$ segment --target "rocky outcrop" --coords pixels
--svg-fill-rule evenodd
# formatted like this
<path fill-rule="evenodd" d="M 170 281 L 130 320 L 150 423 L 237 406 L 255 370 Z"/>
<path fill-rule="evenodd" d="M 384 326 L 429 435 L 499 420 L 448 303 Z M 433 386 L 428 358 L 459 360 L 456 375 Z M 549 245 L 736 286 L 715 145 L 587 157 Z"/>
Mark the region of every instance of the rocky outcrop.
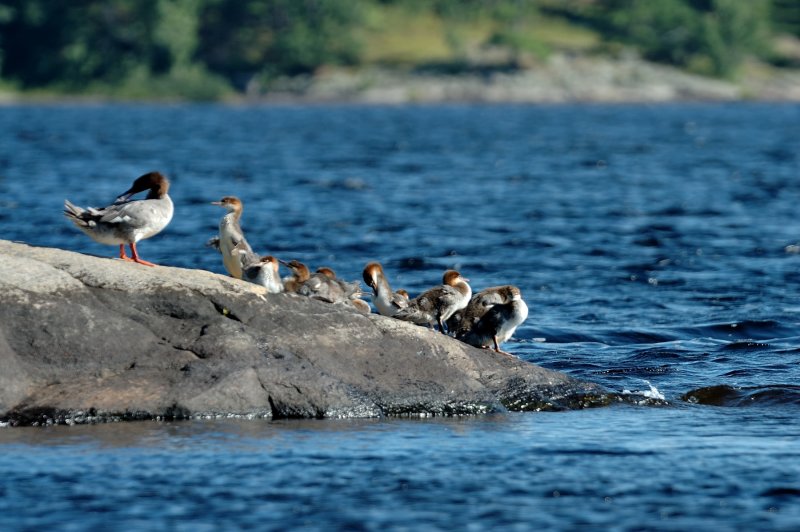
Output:
<path fill-rule="evenodd" d="M 600 387 L 506 356 L 468 346 L 442 334 L 383 316 L 359 314 L 350 308 L 287 294 L 267 294 L 263 288 L 210 272 L 161 266 L 154 268 L 60 250 L 0 241 L 0 421 L 14 425 L 163 418 L 168 419 L 211 416 L 294 417 L 367 417 L 387 415 L 454 415 L 497 411 L 577 408 L 607 403 L 608 397 Z"/>

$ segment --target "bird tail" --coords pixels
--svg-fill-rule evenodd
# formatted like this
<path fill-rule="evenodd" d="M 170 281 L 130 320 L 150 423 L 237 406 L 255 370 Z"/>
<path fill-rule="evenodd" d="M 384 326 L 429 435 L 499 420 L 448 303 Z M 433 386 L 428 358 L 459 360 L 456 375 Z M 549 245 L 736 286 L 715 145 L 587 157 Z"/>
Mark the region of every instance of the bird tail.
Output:
<path fill-rule="evenodd" d="M 88 227 L 89 225 L 87 217 L 87 211 L 82 208 L 76 206 L 68 200 L 65 200 L 64 207 L 64 215 L 72 221 L 76 225 L 79 227 Z"/>

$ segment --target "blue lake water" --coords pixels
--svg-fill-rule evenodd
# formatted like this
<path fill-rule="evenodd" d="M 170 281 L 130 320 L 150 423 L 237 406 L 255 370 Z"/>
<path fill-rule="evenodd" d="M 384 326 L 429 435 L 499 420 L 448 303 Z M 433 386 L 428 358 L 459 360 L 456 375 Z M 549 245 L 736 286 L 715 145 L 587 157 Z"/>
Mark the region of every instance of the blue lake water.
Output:
<path fill-rule="evenodd" d="M 474 289 L 510 282 L 519 286 L 532 312 L 506 349 L 524 359 L 610 388 L 666 398 L 667 406 L 622 405 L 576 412 L 499 414 L 474 418 L 406 420 L 150 422 L 93 426 L 0 429 L 0 529 L 211 530 L 225 528 L 340 530 L 561 529 L 797 529 L 800 525 L 800 252 L 800 106 L 791 104 L 681 105 L 471 106 L 175 106 L 125 105 L 0 107 L 0 237 L 112 257 L 117 250 L 91 242 L 60 214 L 65 197 L 80 205 L 106 205 L 142 173 L 156 168 L 171 177 L 176 216 L 165 232 L 138 245 L 143 258 L 162 264 L 223 271 L 219 256 L 204 247 L 223 213 L 208 202 L 233 194 L 245 201 L 243 225 L 256 251 L 334 268 L 341 277 L 358 279 L 365 262 L 380 259 L 393 285 L 414 293 L 438 283 L 445 268 L 454 267 L 470 278 Z"/>

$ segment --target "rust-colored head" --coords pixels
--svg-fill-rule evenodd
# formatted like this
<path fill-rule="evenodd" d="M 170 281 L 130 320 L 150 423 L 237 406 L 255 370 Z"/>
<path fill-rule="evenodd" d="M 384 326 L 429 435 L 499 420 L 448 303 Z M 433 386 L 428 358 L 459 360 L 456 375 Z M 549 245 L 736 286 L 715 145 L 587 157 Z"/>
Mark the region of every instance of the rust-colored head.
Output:
<path fill-rule="evenodd" d="M 381 264 L 377 262 L 369 262 L 365 267 L 362 273 L 364 281 L 368 286 L 374 290 L 377 290 L 378 279 L 384 276 Z"/>
<path fill-rule="evenodd" d="M 336 279 L 336 273 L 331 268 L 325 267 L 321 267 L 316 270 L 316 273 L 319 273 L 332 280 Z"/>
<path fill-rule="evenodd" d="M 296 260 L 292 260 L 288 262 L 279 259 L 280 264 L 282 264 L 291 270 L 293 274 L 294 274 L 298 281 L 303 282 L 307 280 L 310 276 L 310 271 L 306 265 Z"/>
<path fill-rule="evenodd" d="M 130 188 L 117 198 L 116 202 L 126 201 L 136 193 L 148 190 L 147 199 L 158 199 L 164 197 L 168 192 L 170 184 L 168 179 L 161 173 L 154 171 L 145 174 L 137 178 L 133 183 Z"/>
<path fill-rule="evenodd" d="M 277 258 L 270 255 L 260 257 L 260 261 L 262 264 L 270 266 L 275 273 L 277 274 L 279 270 L 279 262 Z"/>
<path fill-rule="evenodd" d="M 238 198 L 234 196 L 226 196 L 215 202 L 211 202 L 212 206 L 213 205 L 221 206 L 225 208 L 230 212 L 235 212 L 239 214 L 243 211 L 243 205 L 242 201 Z"/>
<path fill-rule="evenodd" d="M 460 282 L 468 282 L 469 279 L 462 277 L 458 271 L 454 270 L 447 270 L 443 276 L 443 284 L 454 286 Z"/>
<path fill-rule="evenodd" d="M 402 289 L 399 289 L 395 291 L 396 294 L 402 297 L 407 300 L 410 298 L 409 294 L 406 290 Z"/>

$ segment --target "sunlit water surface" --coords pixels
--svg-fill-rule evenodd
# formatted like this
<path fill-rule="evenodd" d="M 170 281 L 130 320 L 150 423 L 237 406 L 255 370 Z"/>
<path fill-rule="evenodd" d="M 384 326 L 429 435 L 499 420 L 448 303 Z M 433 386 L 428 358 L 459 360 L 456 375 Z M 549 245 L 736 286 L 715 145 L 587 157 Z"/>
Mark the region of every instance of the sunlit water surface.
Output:
<path fill-rule="evenodd" d="M 532 313 L 506 348 L 524 359 L 616 390 L 665 397 L 668 407 L 624 405 L 576 412 L 509 414 L 460 419 L 330 421 L 205 421 L 0 430 L 0 529 L 332 529 L 364 530 L 585 528 L 636 529 L 796 529 L 800 524 L 800 270 L 798 206 L 800 195 L 800 105 L 686 105 L 666 106 L 422 106 L 416 107 L 36 106 L 0 107 L 0 237 L 112 257 L 117 250 L 91 242 L 59 214 L 65 197 L 82 206 L 107 204 L 143 172 L 157 168 L 171 177 L 177 215 L 166 231 L 138 246 L 143 257 L 154 262 L 223 272 L 219 257 L 204 247 L 222 213 L 208 202 L 233 194 L 245 201 L 244 228 L 257 251 L 335 268 L 341 277 L 356 279 L 367 260 L 381 260 L 393 284 L 415 293 L 440 281 L 442 270 L 454 266 L 471 279 L 474 289 L 510 282 L 520 287 Z"/>

